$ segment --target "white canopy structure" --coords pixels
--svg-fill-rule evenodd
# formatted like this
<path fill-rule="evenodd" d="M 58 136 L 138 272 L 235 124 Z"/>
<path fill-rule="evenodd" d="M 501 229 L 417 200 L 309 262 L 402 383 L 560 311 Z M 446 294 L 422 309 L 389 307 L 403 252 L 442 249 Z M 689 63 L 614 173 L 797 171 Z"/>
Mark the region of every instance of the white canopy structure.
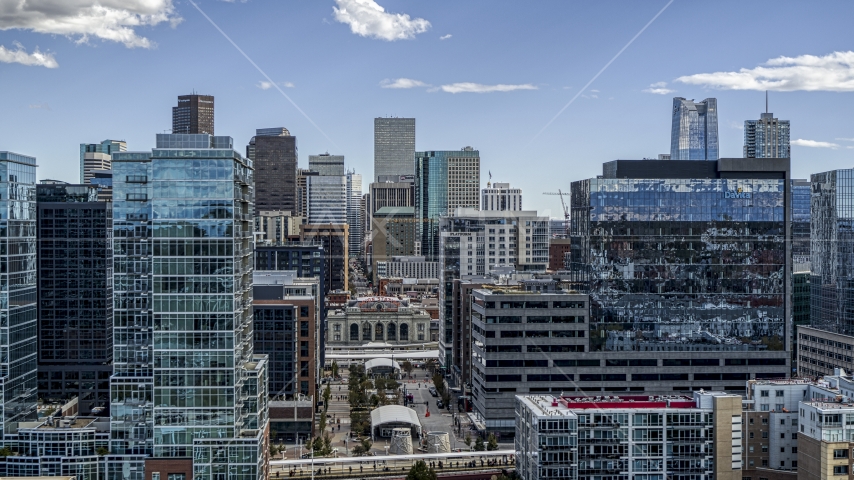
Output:
<path fill-rule="evenodd" d="M 399 363 L 388 358 L 375 358 L 365 362 L 365 368 L 366 372 L 378 367 L 392 368 L 393 370 L 400 371 L 401 367 Z"/>
<path fill-rule="evenodd" d="M 379 433 L 379 437 L 391 437 L 394 428 L 407 427 L 414 430 L 420 437 L 421 431 L 421 425 L 415 410 L 410 408 L 398 405 L 385 405 L 377 408 L 371 411 L 371 425 L 372 435 Z M 382 434 L 387 432 L 387 436 Z"/>

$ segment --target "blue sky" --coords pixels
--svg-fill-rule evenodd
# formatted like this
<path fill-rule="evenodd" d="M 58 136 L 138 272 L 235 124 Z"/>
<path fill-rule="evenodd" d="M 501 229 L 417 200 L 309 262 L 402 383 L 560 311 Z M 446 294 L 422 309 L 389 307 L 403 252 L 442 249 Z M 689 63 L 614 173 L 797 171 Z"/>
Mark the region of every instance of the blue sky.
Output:
<path fill-rule="evenodd" d="M 741 157 L 743 120 L 756 118 L 764 108 L 764 88 L 770 88 L 771 112 L 792 122 L 794 176 L 837 168 L 851 168 L 854 151 L 854 37 L 849 35 L 854 3 L 827 1 L 819 9 L 806 2 L 701 2 L 675 0 L 555 121 L 548 123 L 669 1 L 577 2 L 346 0 L 305 0 L 194 1 L 318 126 L 313 126 L 238 50 L 187 0 L 30 0 L 24 8 L 15 0 L 0 0 L 0 148 L 38 157 L 39 178 L 78 179 L 78 143 L 125 138 L 131 150 L 150 150 L 156 134 L 171 128 L 171 109 L 178 95 L 193 92 L 216 95 L 216 134 L 232 136 L 241 153 L 256 128 L 286 126 L 298 139 L 302 166 L 310 154 L 326 152 L 345 155 L 348 166 L 370 178 L 372 173 L 374 117 L 388 115 L 417 118 L 417 150 L 452 150 L 471 145 L 481 151 L 483 177 L 523 187 L 525 207 L 560 216 L 558 199 L 540 193 L 569 188 L 571 181 L 601 174 L 601 163 L 612 159 L 652 157 L 669 151 L 671 97 L 718 98 L 721 157 Z"/>

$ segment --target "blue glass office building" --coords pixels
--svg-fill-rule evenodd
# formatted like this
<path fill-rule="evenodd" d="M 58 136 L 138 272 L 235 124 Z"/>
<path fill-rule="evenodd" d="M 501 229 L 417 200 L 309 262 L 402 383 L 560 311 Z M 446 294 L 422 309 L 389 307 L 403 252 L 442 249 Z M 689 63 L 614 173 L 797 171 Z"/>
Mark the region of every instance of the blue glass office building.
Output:
<path fill-rule="evenodd" d="M 253 354 L 252 315 L 252 254 L 253 174 L 252 163 L 233 150 L 231 138 L 201 134 L 157 135 L 157 147 L 150 152 L 122 152 L 113 155 L 114 235 L 114 374 L 111 380 L 111 456 L 108 462 L 108 478 L 119 480 L 151 478 L 155 471 L 163 478 L 181 475 L 187 479 L 265 480 L 267 473 L 267 359 Z"/>
<path fill-rule="evenodd" d="M 37 299 L 36 200 L 36 158 L 9 152 L 0 152 L 0 263 L 3 267 L 0 271 L 0 393 L 2 397 L 2 431 L 4 436 L 15 433 L 19 422 L 36 420 L 37 390 Z"/>
<path fill-rule="evenodd" d="M 719 156 L 717 106 L 715 98 L 708 98 L 699 103 L 680 97 L 673 98 L 671 142 L 671 160 L 717 160 Z"/>
<path fill-rule="evenodd" d="M 612 364 L 621 358 L 649 361 L 649 366 L 715 367 L 710 371 L 687 368 L 681 371 L 648 369 L 646 373 L 632 372 L 632 380 L 661 381 L 660 386 L 671 385 L 742 389 L 735 380 L 788 376 L 789 358 L 787 325 L 791 312 L 791 260 L 789 242 L 784 241 L 790 233 L 789 159 L 722 159 L 715 162 L 671 161 L 615 161 L 604 164 L 604 176 L 572 183 L 570 276 L 577 289 L 590 295 L 589 353 L 602 352 Z"/>
<path fill-rule="evenodd" d="M 796 264 L 802 264 L 810 262 L 810 237 L 811 185 L 809 180 L 792 180 L 792 248 L 793 262 Z"/>

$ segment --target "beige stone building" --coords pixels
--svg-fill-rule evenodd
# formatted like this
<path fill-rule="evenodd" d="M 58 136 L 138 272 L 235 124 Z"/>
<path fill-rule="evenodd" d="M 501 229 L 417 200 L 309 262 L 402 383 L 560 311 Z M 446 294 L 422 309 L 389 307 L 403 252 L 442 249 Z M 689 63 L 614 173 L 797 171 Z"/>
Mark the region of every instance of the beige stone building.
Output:
<path fill-rule="evenodd" d="M 392 297 L 363 297 L 348 301 L 346 308 L 330 311 L 327 316 L 327 346 L 359 346 L 374 342 L 379 342 L 395 345 L 402 345 L 430 342 L 430 316 L 421 306 L 411 305 L 408 299 L 400 299 Z"/>

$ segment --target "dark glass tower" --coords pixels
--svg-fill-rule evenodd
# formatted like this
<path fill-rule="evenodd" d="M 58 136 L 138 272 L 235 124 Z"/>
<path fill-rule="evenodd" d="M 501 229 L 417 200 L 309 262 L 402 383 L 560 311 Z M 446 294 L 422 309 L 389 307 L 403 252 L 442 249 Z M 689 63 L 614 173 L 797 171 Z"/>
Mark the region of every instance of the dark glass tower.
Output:
<path fill-rule="evenodd" d="M 45 402 L 63 402 L 78 396 L 80 414 L 87 415 L 103 412 L 109 404 L 109 380 L 112 370 L 112 202 L 97 201 L 98 189 L 93 185 L 39 184 L 37 188 L 39 242 L 38 247 L 38 330 L 39 340 L 38 359 L 39 397 Z"/>
<path fill-rule="evenodd" d="M 178 97 L 178 105 L 173 109 L 172 134 L 205 134 L 214 135 L 214 97 L 209 95 L 193 95 L 183 95 Z"/>
<path fill-rule="evenodd" d="M 296 182 L 298 159 L 297 139 L 284 128 L 272 128 L 268 129 L 258 129 L 247 147 L 247 155 L 253 162 L 256 174 L 255 181 L 255 211 L 283 210 L 295 213 L 297 206 L 296 196 L 297 188 Z"/>
<path fill-rule="evenodd" d="M 792 248 L 793 260 L 795 264 L 801 264 L 810 262 L 810 236 L 811 186 L 809 180 L 792 180 Z"/>
<path fill-rule="evenodd" d="M 667 390 L 670 385 L 722 388 L 738 387 L 736 380 L 786 375 L 789 363 L 787 322 L 791 314 L 791 249 L 786 239 L 791 235 L 789 159 L 721 159 L 715 162 L 623 160 L 605 163 L 602 177 L 572 182 L 570 275 L 577 289 L 590 295 L 589 352 L 602 352 L 609 359 L 653 358 L 663 366 L 691 367 L 680 370 L 648 370 L 644 377 L 631 378 L 649 382 L 647 389 Z M 715 370 L 696 370 L 696 366 L 715 366 Z"/>

